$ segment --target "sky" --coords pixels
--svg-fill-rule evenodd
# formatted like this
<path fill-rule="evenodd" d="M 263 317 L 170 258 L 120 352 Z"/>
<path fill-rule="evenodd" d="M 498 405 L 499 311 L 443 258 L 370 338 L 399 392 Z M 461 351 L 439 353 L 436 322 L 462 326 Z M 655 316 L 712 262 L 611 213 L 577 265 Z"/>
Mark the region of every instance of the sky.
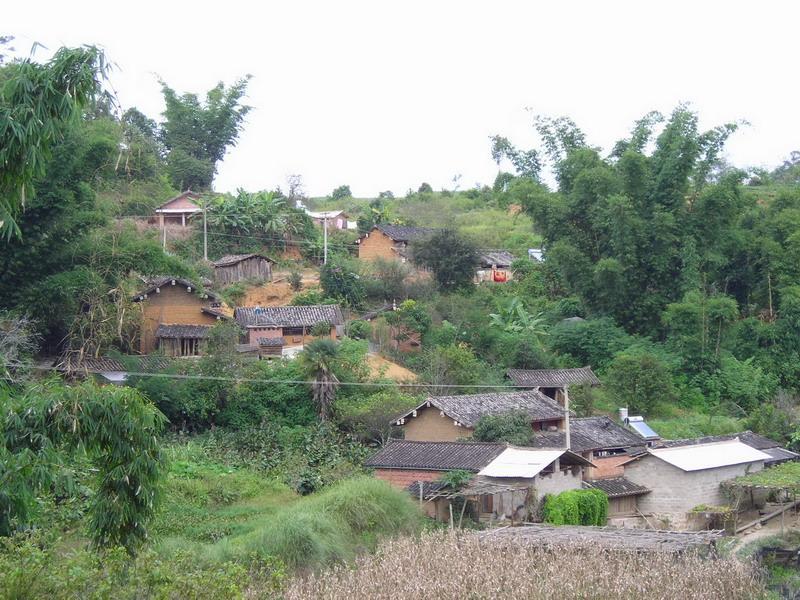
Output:
<path fill-rule="evenodd" d="M 539 143 L 532 126 L 532 115 L 569 116 L 586 132 L 589 143 L 609 150 L 616 140 L 626 136 L 634 121 L 653 109 L 668 113 L 683 101 L 699 112 L 701 128 L 745 118 L 749 123 L 727 145 L 727 159 L 737 166 L 773 168 L 800 146 L 800 84 L 796 72 L 796 28 L 800 18 L 800 2 L 681 1 L 534 2 L 407 1 L 177 2 L 144 0 L 135 3 L 39 1 L 5 3 L 0 35 L 14 35 L 17 54 L 27 55 L 35 41 L 52 51 L 63 45 L 95 44 L 104 48 L 115 69 L 110 79 L 123 109 L 134 106 L 156 119 L 164 109 L 158 77 L 178 91 L 203 94 L 221 80 L 228 85 L 247 73 L 253 76 L 245 103 L 252 106 L 237 146 L 229 150 L 214 181 L 216 191 L 286 188 L 287 175 L 302 174 L 306 194 L 319 197 L 346 183 L 356 197 L 370 197 L 385 189 L 400 195 L 426 181 L 436 189 L 454 188 L 453 177 L 460 175 L 460 188 L 492 183 L 498 168 L 491 158 L 489 136 L 500 133 L 526 149 Z M 47 59 L 47 51 L 36 50 L 35 58 Z"/>

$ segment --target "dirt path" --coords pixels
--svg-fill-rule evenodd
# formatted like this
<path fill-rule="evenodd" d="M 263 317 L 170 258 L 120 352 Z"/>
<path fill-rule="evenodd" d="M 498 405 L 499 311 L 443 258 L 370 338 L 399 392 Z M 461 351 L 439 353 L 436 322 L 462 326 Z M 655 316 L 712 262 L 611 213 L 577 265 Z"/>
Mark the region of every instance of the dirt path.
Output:
<path fill-rule="evenodd" d="M 288 283 L 289 271 L 278 271 L 273 274 L 273 281 L 249 288 L 241 304 L 243 306 L 264 306 L 264 307 L 289 305 L 296 294 Z M 301 272 L 303 280 L 303 291 L 319 287 L 319 273 L 314 269 L 305 269 Z"/>
<path fill-rule="evenodd" d="M 367 359 L 373 375 L 378 376 L 382 374 L 382 376 L 395 381 L 402 382 L 414 381 L 418 378 L 414 372 L 377 354 L 369 354 Z"/>

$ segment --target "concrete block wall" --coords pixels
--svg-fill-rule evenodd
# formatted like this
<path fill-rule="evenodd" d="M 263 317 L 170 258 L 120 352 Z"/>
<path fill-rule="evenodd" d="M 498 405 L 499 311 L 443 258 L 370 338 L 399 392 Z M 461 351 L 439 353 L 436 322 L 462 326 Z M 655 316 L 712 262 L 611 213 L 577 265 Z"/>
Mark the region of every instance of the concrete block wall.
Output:
<path fill-rule="evenodd" d="M 700 504 L 716 505 L 729 505 L 729 499 L 724 495 L 720 486 L 721 482 L 749 472 L 755 472 L 763 469 L 763 462 L 759 462 L 686 472 L 653 456 L 647 456 L 625 465 L 625 477 L 631 481 L 649 488 L 652 492 L 640 497 L 638 504 L 639 510 L 645 514 L 652 514 L 675 527 L 686 526 L 686 513 Z"/>

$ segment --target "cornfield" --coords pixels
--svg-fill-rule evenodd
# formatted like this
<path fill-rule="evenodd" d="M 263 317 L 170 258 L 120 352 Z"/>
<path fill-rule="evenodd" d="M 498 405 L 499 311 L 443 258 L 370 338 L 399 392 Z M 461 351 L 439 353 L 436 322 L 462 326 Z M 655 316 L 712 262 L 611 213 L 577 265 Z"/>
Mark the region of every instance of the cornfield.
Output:
<path fill-rule="evenodd" d="M 694 554 L 638 553 L 608 550 L 585 546 L 533 547 L 506 542 L 500 543 L 469 534 L 459 536 L 444 532 L 434 532 L 417 537 L 404 537 L 388 541 L 374 555 L 364 556 L 351 566 L 342 565 L 292 581 L 286 592 L 287 600 L 312 598 L 327 599 L 463 599 L 569 599 L 580 598 L 625 599 L 646 597 L 650 600 L 663 599 L 749 599 L 766 597 L 765 588 L 753 564 L 730 558 L 707 559 Z"/>

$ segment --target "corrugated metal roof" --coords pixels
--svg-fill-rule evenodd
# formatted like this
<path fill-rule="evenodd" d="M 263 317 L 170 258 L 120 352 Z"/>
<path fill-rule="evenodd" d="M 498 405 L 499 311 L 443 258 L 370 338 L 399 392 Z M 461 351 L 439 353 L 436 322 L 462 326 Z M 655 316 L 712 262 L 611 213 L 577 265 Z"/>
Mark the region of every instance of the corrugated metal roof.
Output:
<path fill-rule="evenodd" d="M 728 441 L 668 448 L 652 448 L 648 450 L 650 454 L 680 469 L 688 472 L 721 467 L 770 460 L 770 455 L 755 449 L 735 439 Z"/>
<path fill-rule="evenodd" d="M 563 387 L 569 385 L 577 385 L 581 384 L 600 385 L 600 382 L 589 366 L 580 368 L 564 369 L 538 369 L 534 370 L 522 369 L 509 369 L 507 372 L 508 377 L 513 380 L 516 385 L 528 387 Z"/>
<path fill-rule="evenodd" d="M 484 468 L 479 471 L 479 475 L 492 477 L 531 478 L 535 476 L 565 453 L 565 450 L 531 450 L 519 448 L 507 448 Z"/>

